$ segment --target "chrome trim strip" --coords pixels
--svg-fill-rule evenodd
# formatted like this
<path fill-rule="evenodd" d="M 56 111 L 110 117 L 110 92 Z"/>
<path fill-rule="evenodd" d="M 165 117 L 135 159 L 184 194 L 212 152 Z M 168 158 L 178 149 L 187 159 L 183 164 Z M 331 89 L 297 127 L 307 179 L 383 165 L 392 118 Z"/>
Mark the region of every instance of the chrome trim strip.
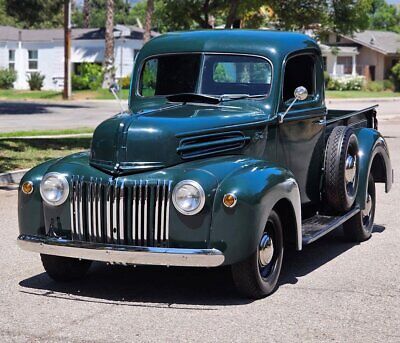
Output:
<path fill-rule="evenodd" d="M 112 237 L 111 232 L 111 224 L 112 226 L 111 219 L 111 205 L 112 207 L 111 198 L 112 194 L 111 193 L 111 186 L 112 184 L 110 180 L 108 184 L 107 183 L 106 196 L 106 218 L 107 216 L 106 223 L 106 242 L 110 242 Z"/>
<path fill-rule="evenodd" d="M 148 238 L 148 220 L 147 216 L 148 206 L 148 195 L 149 197 L 148 190 L 148 182 L 146 179 L 145 183 L 144 202 L 144 212 L 143 217 L 144 226 L 143 231 L 144 229 L 144 236 L 143 234 L 145 246 L 146 245 L 149 245 Z M 150 236 L 149 239 L 150 241 Z"/>
<path fill-rule="evenodd" d="M 21 249 L 28 251 L 52 255 L 84 259 L 113 263 L 126 264 L 134 264 L 173 266 L 212 267 L 216 267 L 222 265 L 225 259 L 221 251 L 214 249 L 189 249 L 167 248 L 140 247 L 134 246 L 117 246 L 87 243 L 83 242 L 79 243 L 68 240 L 58 239 L 46 239 L 34 236 L 20 235 L 17 242 Z"/>
<path fill-rule="evenodd" d="M 158 238 L 159 220 L 159 197 L 160 183 L 158 179 L 157 181 L 157 185 L 155 191 L 155 216 L 154 223 L 155 221 L 154 232 L 154 240 L 155 244 L 158 244 L 159 240 Z"/>
<path fill-rule="evenodd" d="M 134 185 L 132 188 L 132 227 L 132 235 L 133 243 L 136 244 L 137 235 L 136 230 L 137 230 L 136 219 L 136 212 L 137 194 L 136 182 L 135 180 Z"/>
<path fill-rule="evenodd" d="M 165 198 L 166 181 L 164 179 L 163 183 L 161 193 L 162 191 L 161 206 L 161 215 L 160 234 L 160 243 L 162 243 L 165 239 Z"/>
<path fill-rule="evenodd" d="M 118 225 L 119 239 L 119 243 L 122 244 L 125 242 L 125 236 L 124 232 L 125 228 L 124 213 L 124 198 L 125 200 L 124 193 L 124 181 L 122 181 L 121 185 L 118 192 L 118 214 L 119 218 Z"/>
<path fill-rule="evenodd" d="M 166 234 L 165 233 L 166 239 L 167 243 L 169 240 L 169 221 L 170 205 L 171 193 L 172 185 L 172 181 L 169 181 L 168 184 L 167 198 L 166 211 L 166 230 L 165 228 Z"/>
<path fill-rule="evenodd" d="M 83 208 L 82 189 L 82 184 L 83 176 L 78 182 L 78 230 L 79 240 L 83 240 Z"/>
<path fill-rule="evenodd" d="M 112 240 L 115 243 L 119 242 L 118 241 L 118 235 L 117 206 L 117 197 L 118 187 L 117 180 L 115 180 L 115 182 L 112 187 L 112 224 L 110 230 L 111 230 Z"/>
<path fill-rule="evenodd" d="M 138 243 L 141 244 L 142 236 L 142 180 L 140 180 L 139 182 L 139 186 L 138 205 L 138 223 L 137 227 L 138 237 Z"/>
<path fill-rule="evenodd" d="M 70 216 L 71 234 L 72 238 L 74 238 L 76 230 L 75 225 L 75 218 L 74 201 L 74 197 L 75 193 L 74 188 L 74 175 L 71 180 L 71 191 L 69 197 L 70 195 Z"/>

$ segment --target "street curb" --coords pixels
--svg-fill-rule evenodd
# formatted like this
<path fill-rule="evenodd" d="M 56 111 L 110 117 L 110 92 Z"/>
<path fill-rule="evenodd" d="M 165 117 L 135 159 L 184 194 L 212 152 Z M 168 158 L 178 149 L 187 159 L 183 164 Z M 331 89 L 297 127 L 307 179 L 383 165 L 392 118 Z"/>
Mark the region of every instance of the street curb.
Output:
<path fill-rule="evenodd" d="M 24 170 L 19 170 L 3 173 L 0 174 L 0 186 L 4 186 L 12 184 L 15 184 L 19 183 L 22 178 L 29 169 L 22 169 Z"/>
<path fill-rule="evenodd" d="M 400 97 L 377 98 L 345 98 L 347 99 L 341 98 L 329 98 L 330 97 L 326 98 L 326 103 L 339 102 L 386 102 L 395 102 L 400 101 Z"/>

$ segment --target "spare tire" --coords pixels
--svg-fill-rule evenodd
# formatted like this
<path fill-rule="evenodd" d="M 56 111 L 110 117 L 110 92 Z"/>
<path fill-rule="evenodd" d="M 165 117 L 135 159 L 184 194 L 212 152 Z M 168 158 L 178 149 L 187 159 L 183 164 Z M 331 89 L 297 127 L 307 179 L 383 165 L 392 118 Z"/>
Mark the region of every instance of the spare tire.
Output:
<path fill-rule="evenodd" d="M 352 206 L 356 197 L 358 185 L 359 163 L 358 151 L 359 151 L 358 141 L 356 136 L 351 128 L 344 126 L 337 126 L 332 131 L 328 139 L 326 148 L 324 172 L 324 187 L 323 191 L 325 203 L 327 204 L 329 210 L 338 213 L 348 211 Z"/>

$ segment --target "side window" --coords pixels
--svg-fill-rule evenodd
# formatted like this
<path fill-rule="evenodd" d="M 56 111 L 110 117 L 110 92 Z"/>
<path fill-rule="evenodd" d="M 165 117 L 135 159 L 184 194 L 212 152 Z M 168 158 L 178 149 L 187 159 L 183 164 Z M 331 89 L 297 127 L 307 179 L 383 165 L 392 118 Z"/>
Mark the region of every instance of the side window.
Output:
<path fill-rule="evenodd" d="M 302 86 L 306 87 L 308 91 L 309 97 L 313 97 L 315 94 L 315 82 L 316 78 L 315 75 L 316 71 L 315 62 L 315 58 L 311 55 L 301 55 L 289 59 L 286 64 L 285 72 L 284 76 L 283 95 L 283 101 L 285 102 L 293 98 L 294 91 L 297 87 Z"/>

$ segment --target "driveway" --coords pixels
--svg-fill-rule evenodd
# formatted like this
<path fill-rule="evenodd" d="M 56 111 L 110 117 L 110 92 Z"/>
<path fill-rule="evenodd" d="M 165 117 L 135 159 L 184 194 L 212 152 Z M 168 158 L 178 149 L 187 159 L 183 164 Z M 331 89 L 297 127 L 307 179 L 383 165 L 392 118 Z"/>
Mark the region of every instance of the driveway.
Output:
<path fill-rule="evenodd" d="M 0 101 L 0 132 L 32 130 L 61 129 L 86 127 L 95 128 L 99 123 L 120 111 L 119 104 L 115 101 L 107 100 L 109 101 L 74 101 L 70 102 L 60 101 L 45 102 L 35 101 Z M 378 116 L 382 119 L 400 119 L 400 98 L 395 100 L 389 99 L 379 100 L 341 100 L 339 99 L 326 101 L 328 108 L 358 110 L 375 104 L 379 101 Z"/>
<path fill-rule="evenodd" d="M 227 269 L 193 269 L 109 266 L 99 263 L 95 264 L 84 281 L 58 285 L 44 273 L 38 255 L 18 250 L 15 242 L 18 233 L 17 218 L 17 192 L 12 189 L 0 189 L 0 240 L 2 244 L 0 251 L 0 342 L 16 341 L 77 342 L 187 342 L 191 341 L 218 342 L 399 342 L 400 304 L 400 213 L 399 208 L 400 198 L 399 185 L 395 184 L 390 194 L 384 194 L 383 185 L 378 185 L 377 194 L 378 207 L 372 239 L 359 245 L 346 242 L 339 230 L 307 247 L 301 252 L 287 252 L 279 288 L 273 295 L 260 301 L 242 300 L 234 291 Z M 394 168 L 400 170 L 400 121 L 382 121 L 381 131 L 388 137 Z"/>

